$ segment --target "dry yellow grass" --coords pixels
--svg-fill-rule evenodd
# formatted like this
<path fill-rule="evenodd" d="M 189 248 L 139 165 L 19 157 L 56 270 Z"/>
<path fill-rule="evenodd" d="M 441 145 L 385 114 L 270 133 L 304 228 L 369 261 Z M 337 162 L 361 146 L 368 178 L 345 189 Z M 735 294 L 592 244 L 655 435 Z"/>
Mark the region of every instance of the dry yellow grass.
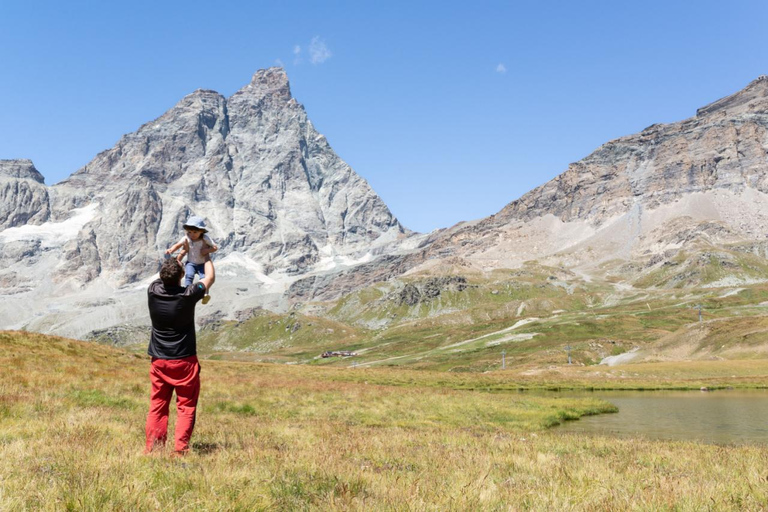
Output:
<path fill-rule="evenodd" d="M 566 435 L 544 430 L 547 425 L 604 407 L 595 400 L 572 401 L 446 388 L 438 384 L 438 376 L 418 372 L 394 374 L 395 385 L 385 385 L 387 370 L 355 374 L 355 379 L 340 379 L 356 370 L 347 370 L 203 361 L 201 406 L 190 457 L 175 460 L 166 453 L 143 457 L 143 428 L 149 391 L 147 359 L 97 345 L 37 335 L 0 333 L 0 510 L 571 510 L 758 510 L 768 508 L 768 449 L 763 446 L 723 447 L 693 443 L 640 441 Z"/>

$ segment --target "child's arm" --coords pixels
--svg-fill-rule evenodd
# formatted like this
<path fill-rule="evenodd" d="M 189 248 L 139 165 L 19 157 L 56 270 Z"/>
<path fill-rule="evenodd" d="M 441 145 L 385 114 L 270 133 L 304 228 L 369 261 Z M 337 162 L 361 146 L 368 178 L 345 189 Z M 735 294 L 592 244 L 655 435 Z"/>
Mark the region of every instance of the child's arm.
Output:
<path fill-rule="evenodd" d="M 183 240 L 178 243 L 182 245 L 181 250 L 177 258 L 177 262 L 182 263 L 183 258 L 189 253 L 189 247 L 188 242 L 186 238 L 183 239 Z"/>
<path fill-rule="evenodd" d="M 165 253 L 169 255 L 174 253 L 185 245 L 185 241 L 181 240 L 166 250 Z"/>

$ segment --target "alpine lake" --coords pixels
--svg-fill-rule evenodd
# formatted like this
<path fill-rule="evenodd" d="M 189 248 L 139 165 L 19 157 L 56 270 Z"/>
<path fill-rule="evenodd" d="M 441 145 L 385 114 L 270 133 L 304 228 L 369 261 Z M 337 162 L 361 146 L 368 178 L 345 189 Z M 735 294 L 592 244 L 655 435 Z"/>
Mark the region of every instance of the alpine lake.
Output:
<path fill-rule="evenodd" d="M 554 393 L 564 397 L 582 397 L 586 396 L 603 399 L 612 403 L 619 409 L 617 413 L 587 416 L 575 421 L 568 421 L 555 429 L 561 432 L 572 432 L 623 437 L 638 437 L 663 440 L 693 440 L 715 444 L 768 444 L 768 390 L 743 390 L 728 389 L 709 391 L 609 391 L 549 392 L 550 396 Z"/>

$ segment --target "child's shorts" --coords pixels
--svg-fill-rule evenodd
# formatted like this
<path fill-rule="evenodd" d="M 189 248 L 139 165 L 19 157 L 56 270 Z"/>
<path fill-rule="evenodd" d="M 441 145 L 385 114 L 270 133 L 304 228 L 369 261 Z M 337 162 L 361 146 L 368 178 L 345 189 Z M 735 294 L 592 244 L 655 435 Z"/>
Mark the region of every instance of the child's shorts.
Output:
<path fill-rule="evenodd" d="M 195 274 L 199 275 L 199 278 L 202 279 L 205 277 L 204 264 L 197 264 L 187 261 L 185 267 L 185 286 L 193 285 Z"/>

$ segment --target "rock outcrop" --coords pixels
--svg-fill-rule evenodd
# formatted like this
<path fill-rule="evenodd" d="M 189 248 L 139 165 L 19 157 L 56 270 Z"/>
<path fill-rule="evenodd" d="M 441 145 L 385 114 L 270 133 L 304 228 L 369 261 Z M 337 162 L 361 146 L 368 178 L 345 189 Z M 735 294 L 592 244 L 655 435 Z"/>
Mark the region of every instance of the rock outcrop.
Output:
<path fill-rule="evenodd" d="M 30 160 L 22 159 L 18 160 L 0 160 L 0 230 L 10 227 L 19 226 L 26 224 L 39 224 L 48 220 L 50 213 L 49 197 L 47 188 L 44 184 L 44 179 Z"/>

